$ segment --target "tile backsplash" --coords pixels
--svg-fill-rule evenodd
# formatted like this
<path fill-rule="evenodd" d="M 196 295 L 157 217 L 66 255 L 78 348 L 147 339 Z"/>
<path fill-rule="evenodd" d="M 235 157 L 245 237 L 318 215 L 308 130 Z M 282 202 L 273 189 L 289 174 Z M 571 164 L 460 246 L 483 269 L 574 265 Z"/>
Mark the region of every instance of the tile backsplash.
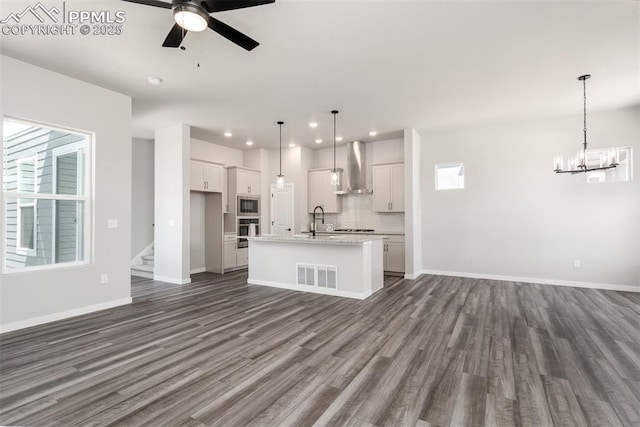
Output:
<path fill-rule="evenodd" d="M 404 232 L 404 213 L 380 213 L 372 211 L 372 194 L 348 194 L 342 196 L 342 209 L 340 214 L 325 214 L 325 224 L 333 224 L 335 229 L 344 228 L 373 229 L 377 231 L 398 232 Z M 325 228 L 318 221 L 318 230 L 322 230 Z M 310 220 L 311 222 L 311 215 L 309 215 Z"/>

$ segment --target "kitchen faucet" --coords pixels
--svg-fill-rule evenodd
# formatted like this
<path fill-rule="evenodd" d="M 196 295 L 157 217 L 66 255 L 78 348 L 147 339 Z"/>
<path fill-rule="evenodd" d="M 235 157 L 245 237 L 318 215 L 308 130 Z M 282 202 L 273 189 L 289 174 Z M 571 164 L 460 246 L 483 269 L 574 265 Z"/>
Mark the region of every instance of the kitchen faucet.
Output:
<path fill-rule="evenodd" d="M 325 221 L 324 218 L 324 209 L 319 205 L 314 208 L 313 213 L 313 220 L 311 230 L 312 236 L 315 237 L 316 235 L 316 212 L 319 208 L 322 213 L 321 221 L 323 225 Z"/>

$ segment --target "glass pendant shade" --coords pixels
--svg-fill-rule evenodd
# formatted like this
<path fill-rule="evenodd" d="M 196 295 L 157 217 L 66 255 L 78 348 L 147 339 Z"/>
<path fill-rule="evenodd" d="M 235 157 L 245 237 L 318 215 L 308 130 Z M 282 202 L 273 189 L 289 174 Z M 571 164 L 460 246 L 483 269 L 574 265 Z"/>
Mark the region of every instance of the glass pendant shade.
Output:
<path fill-rule="evenodd" d="M 277 175 L 276 185 L 278 189 L 280 189 L 284 188 L 284 175 Z"/>
<path fill-rule="evenodd" d="M 331 185 L 334 186 L 339 186 L 340 184 L 340 176 L 339 171 L 335 170 L 333 170 L 331 174 Z"/>

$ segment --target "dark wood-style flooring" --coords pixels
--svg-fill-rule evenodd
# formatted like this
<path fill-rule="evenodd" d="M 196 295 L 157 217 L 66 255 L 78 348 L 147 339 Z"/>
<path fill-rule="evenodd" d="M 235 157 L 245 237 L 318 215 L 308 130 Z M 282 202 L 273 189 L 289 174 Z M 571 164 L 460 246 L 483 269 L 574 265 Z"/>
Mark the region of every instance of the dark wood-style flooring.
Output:
<path fill-rule="evenodd" d="M 196 426 L 287 425 L 504 426 L 585 425 L 602 426 L 640 426 L 640 294 L 423 275 L 418 281 L 387 277 L 384 290 L 362 301 L 246 285 L 246 272 L 222 276 L 203 273 L 186 287 L 145 280 L 133 281 L 133 304 L 7 334 L 0 336 L 0 425 L 57 425 Z"/>

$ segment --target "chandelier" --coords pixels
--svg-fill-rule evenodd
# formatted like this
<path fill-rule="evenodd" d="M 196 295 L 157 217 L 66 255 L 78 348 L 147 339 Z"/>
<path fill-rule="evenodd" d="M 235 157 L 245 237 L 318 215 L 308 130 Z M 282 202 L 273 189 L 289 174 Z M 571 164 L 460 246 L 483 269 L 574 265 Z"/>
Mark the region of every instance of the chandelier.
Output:
<path fill-rule="evenodd" d="M 566 171 L 564 168 L 564 160 L 562 155 L 556 155 L 554 158 L 554 171 L 557 173 L 572 173 L 570 174 L 584 173 L 592 171 L 612 169 L 618 166 L 618 154 L 617 150 L 612 148 L 606 153 L 601 153 L 598 166 L 588 166 L 587 157 L 587 136 L 586 113 L 586 80 L 592 76 L 587 74 L 578 77 L 578 80 L 583 81 L 583 121 L 584 125 L 583 130 L 584 139 L 582 151 L 580 149 L 575 157 L 569 157 Z"/>

